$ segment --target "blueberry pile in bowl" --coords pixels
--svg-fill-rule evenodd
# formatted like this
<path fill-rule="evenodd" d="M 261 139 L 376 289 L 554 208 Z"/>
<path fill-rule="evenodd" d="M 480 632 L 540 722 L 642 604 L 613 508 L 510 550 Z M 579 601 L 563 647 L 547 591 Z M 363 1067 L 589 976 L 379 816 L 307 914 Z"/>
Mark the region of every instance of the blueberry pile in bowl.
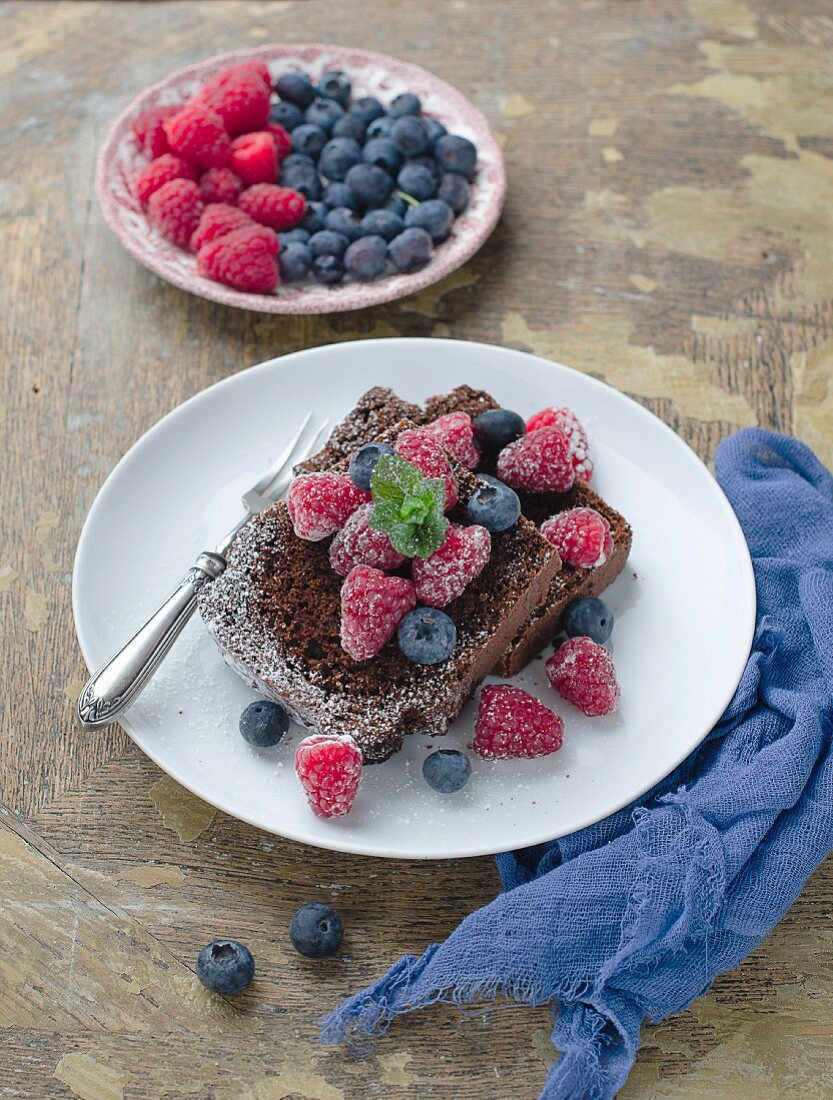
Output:
<path fill-rule="evenodd" d="M 451 133 L 436 119 L 423 114 L 419 96 L 405 91 L 385 103 L 372 96 L 354 96 L 349 77 L 339 69 L 326 72 L 315 82 L 302 72 L 286 71 L 274 78 L 264 62 L 242 62 L 216 76 L 183 106 L 152 109 L 133 120 L 133 131 L 151 161 L 136 181 L 135 192 L 155 227 L 173 243 L 196 253 L 199 273 L 238 290 L 269 294 L 281 284 L 315 283 L 331 287 L 347 280 L 365 283 L 390 273 L 414 273 L 430 260 L 435 248 L 450 236 L 455 218 L 467 208 L 477 167 L 477 147 L 466 137 Z"/>

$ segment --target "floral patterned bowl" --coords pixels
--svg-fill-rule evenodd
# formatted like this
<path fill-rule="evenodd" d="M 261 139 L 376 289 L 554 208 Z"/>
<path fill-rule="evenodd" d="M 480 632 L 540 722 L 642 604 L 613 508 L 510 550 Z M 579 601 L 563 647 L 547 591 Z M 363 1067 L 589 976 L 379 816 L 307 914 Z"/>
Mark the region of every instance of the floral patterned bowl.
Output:
<path fill-rule="evenodd" d="M 315 314 L 364 308 L 405 297 L 443 278 L 467 261 L 483 244 L 500 218 L 507 188 L 502 152 L 483 115 L 457 90 L 420 67 L 387 56 L 358 49 L 317 43 L 294 45 L 271 45 L 228 53 L 180 69 L 140 94 L 112 124 L 97 159 L 96 191 L 106 222 L 126 249 L 145 267 L 181 289 L 223 304 L 268 313 Z M 283 286 L 268 295 L 237 291 L 199 275 L 195 255 L 170 243 L 150 224 L 131 186 L 147 161 L 133 133 L 131 123 L 141 111 L 153 106 L 183 103 L 217 72 L 246 60 L 265 61 L 274 76 L 289 70 L 302 70 L 314 80 L 328 69 L 343 69 L 352 80 L 354 96 L 373 95 L 386 104 L 403 90 L 420 95 L 425 113 L 441 121 L 448 130 L 470 138 L 478 147 L 478 165 L 469 206 L 454 222 L 450 238 L 438 246 L 427 266 L 412 274 L 392 273 L 368 283 L 347 281 L 332 288 L 310 282 Z"/>

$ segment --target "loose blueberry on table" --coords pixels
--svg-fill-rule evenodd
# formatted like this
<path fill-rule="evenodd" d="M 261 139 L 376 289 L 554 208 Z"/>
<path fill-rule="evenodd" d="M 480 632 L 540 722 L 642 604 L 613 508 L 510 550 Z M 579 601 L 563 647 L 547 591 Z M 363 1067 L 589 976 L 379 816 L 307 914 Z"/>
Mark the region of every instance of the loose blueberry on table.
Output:
<path fill-rule="evenodd" d="M 216 939 L 202 948 L 197 959 L 196 970 L 198 979 L 207 989 L 221 994 L 232 995 L 240 992 L 250 984 L 254 976 L 255 966 L 252 955 L 248 948 L 233 939 Z"/>
<path fill-rule="evenodd" d="M 293 916 L 290 927 L 290 938 L 293 945 L 300 954 L 309 958 L 324 958 L 333 955 L 342 943 L 344 931 L 343 921 L 338 912 L 325 904 L 313 902 L 301 907 Z"/>
<path fill-rule="evenodd" d="M 149 162 L 136 181 L 134 189 L 152 224 L 172 243 L 196 253 L 200 274 L 241 291 L 269 294 L 280 285 L 314 281 L 332 287 L 346 278 L 365 283 L 395 272 L 412 273 L 430 261 L 434 248 L 452 233 L 454 219 L 468 207 L 477 163 L 477 148 L 467 137 L 447 133 L 442 123 L 423 114 L 420 97 L 408 92 L 395 96 L 387 106 L 371 96 L 354 97 L 350 78 L 338 69 L 324 73 L 315 83 L 303 73 L 282 73 L 274 80 L 263 62 L 245 62 L 215 76 L 185 105 L 145 110 L 133 122 L 134 133 Z M 326 228 L 340 235 L 328 252 L 314 237 Z M 283 236 L 300 225 L 311 237 L 310 242 Z M 218 218 L 218 206 L 228 222 L 228 209 L 241 214 L 233 226 Z M 206 222 L 216 228 L 208 240 L 203 231 Z"/>

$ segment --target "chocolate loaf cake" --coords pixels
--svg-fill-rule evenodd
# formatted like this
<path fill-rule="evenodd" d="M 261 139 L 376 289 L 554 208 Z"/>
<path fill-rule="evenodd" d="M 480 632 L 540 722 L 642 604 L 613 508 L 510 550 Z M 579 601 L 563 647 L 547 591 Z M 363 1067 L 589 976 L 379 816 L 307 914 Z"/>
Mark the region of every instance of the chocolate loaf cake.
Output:
<path fill-rule="evenodd" d="M 602 565 L 589 570 L 564 564 L 552 583 L 546 597 L 512 641 L 494 669 L 494 675 L 512 677 L 522 670 L 530 660 L 551 642 L 566 607 L 575 599 L 600 595 L 616 578 L 623 569 L 631 548 L 632 531 L 624 517 L 610 506 L 591 488 L 583 482 L 577 481 L 568 493 L 521 494 L 522 514 L 537 524 L 560 511 L 576 507 L 590 507 L 601 513 L 609 521 L 615 549 Z M 461 385 L 449 394 L 428 398 L 423 419 L 430 421 L 450 412 L 461 411 L 468 413 L 473 419 L 483 411 L 501 407 L 490 395 Z M 484 464 L 484 472 L 494 472 L 490 462 Z"/>
<path fill-rule="evenodd" d="M 328 733 L 349 733 L 357 740 L 366 763 L 383 761 L 399 748 L 406 733 L 444 734 L 482 679 L 486 677 L 544 599 L 561 565 L 557 552 L 543 539 L 534 524 L 523 518 L 508 531 L 493 536 L 491 558 L 482 573 L 444 611 L 455 621 L 458 640 L 453 656 L 435 666 L 422 666 L 407 660 L 393 641 L 369 662 L 355 662 L 340 645 L 340 591 L 343 581 L 330 567 L 327 540 L 315 543 L 301 540 L 294 533 L 285 502 L 278 502 L 246 524 L 229 552 L 227 570 L 198 594 L 202 618 L 231 666 L 258 690 L 281 701 L 302 726 Z M 409 422 L 378 429 L 391 406 L 382 391 L 373 391 L 361 401 L 372 438 L 394 438 Z M 455 468 L 460 501 L 449 518 L 464 523 L 466 502 L 478 485 L 477 478 L 460 467 Z M 351 413 L 355 427 L 340 425 L 329 463 L 342 447 L 340 466 L 359 442 L 357 421 Z"/>

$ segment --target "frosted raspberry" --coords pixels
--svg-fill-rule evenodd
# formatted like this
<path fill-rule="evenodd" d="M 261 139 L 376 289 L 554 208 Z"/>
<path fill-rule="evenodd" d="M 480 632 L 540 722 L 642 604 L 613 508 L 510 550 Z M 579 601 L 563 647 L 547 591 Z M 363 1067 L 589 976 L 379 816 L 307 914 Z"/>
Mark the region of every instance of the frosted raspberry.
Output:
<path fill-rule="evenodd" d="M 164 120 L 163 125 L 170 149 L 194 164 L 204 168 L 220 167 L 228 164 L 231 158 L 231 141 L 219 116 L 204 107 L 188 105 L 176 114 Z"/>
<path fill-rule="evenodd" d="M 279 162 L 293 151 L 293 145 L 291 136 L 287 130 L 279 124 L 269 120 L 263 128 L 265 131 L 272 135 L 275 141 Z"/>
<path fill-rule="evenodd" d="M 359 489 L 355 486 L 347 473 L 323 471 L 300 475 L 293 480 L 288 493 L 287 505 L 295 533 L 299 537 L 308 541 L 319 541 L 330 536 L 341 528 L 356 509 L 370 500 L 370 494 Z"/>
<path fill-rule="evenodd" d="M 263 131 L 241 135 L 232 142 L 231 168 L 247 186 L 260 183 L 274 183 L 277 173 L 278 159 L 275 141 L 271 134 Z"/>
<path fill-rule="evenodd" d="M 584 427 L 574 412 L 567 407 L 557 408 L 550 407 L 541 411 L 529 419 L 526 424 L 527 434 L 542 427 L 557 427 L 567 436 L 576 478 L 584 482 L 591 482 L 594 467 L 589 452 L 589 441 Z"/>
<path fill-rule="evenodd" d="M 427 558 L 414 558 L 412 564 L 412 574 L 417 597 L 422 603 L 432 607 L 443 607 L 461 595 L 470 582 L 482 572 L 489 560 L 491 549 L 491 537 L 489 531 L 478 525 L 464 526 L 451 524 L 441 547 Z"/>
<path fill-rule="evenodd" d="M 497 474 L 500 479 L 513 488 L 531 492 L 565 492 L 571 488 L 575 478 L 567 436 L 559 429 L 554 427 L 543 427 L 529 433 L 505 447 L 498 457 Z"/>
<path fill-rule="evenodd" d="M 231 136 L 262 129 L 268 120 L 271 88 L 268 77 L 264 79 L 263 74 L 248 66 L 239 66 L 222 73 L 211 82 L 197 97 L 199 101 L 212 109 L 222 120 L 226 130 Z"/>
<path fill-rule="evenodd" d="M 347 734 L 314 734 L 300 741 L 295 753 L 295 772 L 306 794 L 310 807 L 317 816 L 324 818 L 342 816 L 348 813 L 356 796 L 362 773 L 362 760 L 361 753 L 354 739 Z"/>
<path fill-rule="evenodd" d="M 443 448 L 434 437 L 423 429 L 405 429 L 397 438 L 394 451 L 419 470 L 426 478 L 441 478 L 445 480 L 446 489 L 445 500 L 445 511 L 452 509 L 458 500 L 457 488 L 450 462 Z"/>
<path fill-rule="evenodd" d="M 545 664 L 546 672 L 552 686 L 558 693 L 589 716 L 605 715 L 617 709 L 620 701 L 620 688 L 617 681 L 613 658 L 605 648 L 584 636 L 578 636 L 565 641 Z"/>
<path fill-rule="evenodd" d="M 184 248 L 188 246 L 191 237 L 198 225 L 204 206 L 197 184 L 191 180 L 177 178 L 163 184 L 152 193 L 148 201 L 148 216 L 151 221 L 167 239 Z"/>
<path fill-rule="evenodd" d="M 558 551 L 563 562 L 569 565 L 587 569 L 598 567 L 606 561 L 613 547 L 609 521 L 593 508 L 580 507 L 567 510 L 548 518 L 541 526 L 541 533 Z"/>
<path fill-rule="evenodd" d="M 257 224 L 246 214 L 230 204 L 213 203 L 204 207 L 198 226 L 191 239 L 191 247 L 197 251 L 204 245 L 217 238 L 238 229 L 246 227 L 253 227 Z"/>
<path fill-rule="evenodd" d="M 165 183 L 178 178 L 196 181 L 197 174 L 192 165 L 177 155 L 168 153 L 157 157 L 144 169 L 136 180 L 135 191 L 137 198 L 145 206 L 154 192 Z"/>
<path fill-rule="evenodd" d="M 204 199 L 208 203 L 236 204 L 237 199 L 244 189 L 244 184 L 236 174 L 227 167 L 209 168 L 199 179 L 199 187 Z"/>
<path fill-rule="evenodd" d="M 470 416 L 463 411 L 443 415 L 424 427 L 423 430 L 433 437 L 463 465 L 470 469 L 475 469 L 480 462 L 481 453 L 474 441 L 474 435 Z"/>
<path fill-rule="evenodd" d="M 138 115 L 131 125 L 140 145 L 149 158 L 154 159 L 169 151 L 169 147 L 163 124 L 164 120 L 177 113 L 180 108 L 176 106 L 167 106 L 149 108 Z"/>
<path fill-rule="evenodd" d="M 197 255 L 197 268 L 200 274 L 238 290 L 254 293 L 266 293 L 274 289 L 279 283 L 279 271 L 277 261 L 278 243 L 273 233 L 270 238 L 262 226 L 244 227 L 217 237 L 201 247 Z"/>
<path fill-rule="evenodd" d="M 366 565 L 382 570 L 390 570 L 400 567 L 407 559 L 404 555 L 395 550 L 385 532 L 375 530 L 369 526 L 369 519 L 375 505 L 371 502 L 360 506 L 348 519 L 331 543 L 329 553 L 331 566 L 335 572 L 342 576 L 347 576 L 356 565 Z"/>
<path fill-rule="evenodd" d="M 403 616 L 415 606 L 416 600 L 413 584 L 407 579 L 390 575 L 369 566 L 359 565 L 351 570 L 341 588 L 341 646 L 347 654 L 358 662 L 373 658 L 393 636 Z"/>
<path fill-rule="evenodd" d="M 521 689 L 510 685 L 490 685 L 481 690 L 475 728 L 475 737 L 470 747 L 479 755 L 486 760 L 541 757 L 557 751 L 562 745 L 564 724 L 562 719 L 538 700 Z"/>
<path fill-rule="evenodd" d="M 304 195 L 297 191 L 270 183 L 260 183 L 246 189 L 238 200 L 238 206 L 256 221 L 279 231 L 290 229 L 299 224 L 307 209 L 307 204 Z"/>

